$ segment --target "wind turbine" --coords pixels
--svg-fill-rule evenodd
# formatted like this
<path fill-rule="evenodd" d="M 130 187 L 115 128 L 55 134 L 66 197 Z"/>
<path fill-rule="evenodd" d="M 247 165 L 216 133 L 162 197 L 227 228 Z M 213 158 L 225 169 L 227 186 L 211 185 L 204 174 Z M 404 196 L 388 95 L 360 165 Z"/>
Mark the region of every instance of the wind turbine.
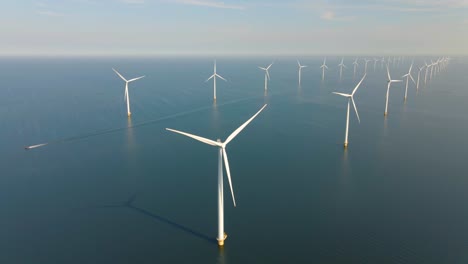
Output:
<path fill-rule="evenodd" d="M 343 67 L 348 68 L 344 65 L 343 60 L 344 62 L 344 58 L 342 58 L 341 62 L 338 66 L 340 67 L 340 80 L 342 77 L 342 73 Z"/>
<path fill-rule="evenodd" d="M 418 74 L 416 87 L 418 92 L 419 86 L 420 76 L 421 72 L 424 68 L 425 66 L 423 65 L 422 67 L 418 67 Z"/>
<path fill-rule="evenodd" d="M 413 82 L 414 83 L 416 84 L 413 77 L 412 77 L 411 73 L 413 65 L 413 63 L 412 63 L 407 74 L 403 75 L 402 78 L 406 77 L 407 78 L 406 83 L 405 95 L 404 99 L 405 101 L 407 100 L 407 96 L 408 84 L 410 77 Z"/>
<path fill-rule="evenodd" d="M 146 76 L 141 76 L 133 79 L 127 80 L 116 70 L 113 67 L 112 69 L 121 79 L 125 81 L 125 91 L 124 100 L 126 101 L 127 105 L 127 114 L 129 118 L 131 115 L 129 99 L 128 84 L 131 82 L 135 81 L 144 77 Z"/>
<path fill-rule="evenodd" d="M 217 147 L 219 148 L 218 157 L 218 233 L 217 238 L 219 246 L 224 246 L 224 241 L 227 237 L 227 235 L 224 231 L 224 209 L 223 186 L 223 159 L 226 169 L 227 177 L 233 201 L 234 207 L 236 206 L 233 190 L 230 169 L 226 149 L 227 144 L 232 140 L 267 106 L 266 103 L 259 111 L 242 125 L 229 135 L 223 143 L 220 139 L 216 141 L 176 130 L 168 128 L 166 130 L 180 134 L 189 137 L 206 144 Z"/>
<path fill-rule="evenodd" d="M 429 65 L 425 62 L 424 61 L 426 69 L 425 74 L 425 79 L 424 77 L 425 80 L 424 81 L 426 86 L 427 82 L 427 78 L 429 67 L 431 67 L 431 65 Z"/>
<path fill-rule="evenodd" d="M 358 61 L 357 63 L 358 59 L 357 56 L 355 60 L 352 64 L 354 65 L 354 75 L 353 76 L 357 75 L 356 74 L 356 69 L 358 65 Z"/>
<path fill-rule="evenodd" d="M 267 90 L 268 79 L 269 80 L 270 80 L 269 69 L 273 64 L 272 62 L 268 67 L 264 68 L 265 67 L 258 67 L 261 69 L 265 71 L 265 86 L 264 88 L 266 92 Z"/>
<path fill-rule="evenodd" d="M 396 82 L 402 82 L 402 80 L 392 80 L 390 74 L 389 69 L 387 64 L 387 69 L 388 79 L 387 81 L 388 83 L 386 97 L 386 104 L 385 109 L 384 116 L 387 116 L 388 114 L 388 102 L 389 94 L 389 90 L 391 86 L 391 83 Z"/>
<path fill-rule="evenodd" d="M 217 98 L 216 95 L 216 77 L 218 77 L 223 80 L 227 82 L 227 80 L 223 78 L 223 77 L 218 74 L 217 75 L 216 59 L 214 62 L 214 71 L 213 75 L 212 75 L 204 82 L 208 82 L 208 81 L 213 78 L 214 100 L 215 102 Z"/>
<path fill-rule="evenodd" d="M 367 72 L 367 66 L 368 62 L 369 62 L 372 60 L 364 59 L 365 63 L 365 75 Z"/>
<path fill-rule="evenodd" d="M 374 73 L 376 69 L 376 64 L 378 61 L 378 59 L 377 58 L 373 58 L 374 62 Z"/>
<path fill-rule="evenodd" d="M 353 97 L 355 93 L 365 78 L 366 76 L 366 74 L 365 73 L 363 77 L 361 80 L 356 86 L 352 92 L 353 93 L 349 94 L 334 92 L 332 93 L 348 98 L 347 112 L 346 129 L 345 135 L 344 148 L 346 149 L 348 146 L 348 136 L 349 122 L 350 102 L 351 101 L 354 107 L 355 112 L 359 122 L 360 124 L 360 120 L 355 102 Z"/>
<path fill-rule="evenodd" d="M 328 68 L 326 64 L 326 58 L 325 56 L 323 64 L 319 67 L 322 69 L 322 80 L 324 80 L 324 77 L 325 69 L 329 69 Z"/>
<path fill-rule="evenodd" d="M 298 72 L 299 76 L 299 87 L 301 84 L 301 74 L 302 68 L 309 67 L 306 65 L 301 65 L 299 61 L 297 60 L 298 65 L 299 69 L 299 74 Z"/>

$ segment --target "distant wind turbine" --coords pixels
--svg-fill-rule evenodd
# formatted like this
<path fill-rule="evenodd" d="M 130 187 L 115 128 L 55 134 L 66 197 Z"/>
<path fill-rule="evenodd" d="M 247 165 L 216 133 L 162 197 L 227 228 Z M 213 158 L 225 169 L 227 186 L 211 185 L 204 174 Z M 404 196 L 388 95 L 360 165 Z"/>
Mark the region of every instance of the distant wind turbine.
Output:
<path fill-rule="evenodd" d="M 422 67 L 418 67 L 418 74 L 416 87 L 418 92 L 419 87 L 420 79 L 420 77 L 421 71 L 423 70 L 425 66 L 423 65 Z"/>
<path fill-rule="evenodd" d="M 269 70 L 270 68 L 273 64 L 272 62 L 268 67 L 264 68 L 265 67 L 258 67 L 261 69 L 265 71 L 265 84 L 264 88 L 266 92 L 267 90 L 268 80 L 270 80 Z"/>
<path fill-rule="evenodd" d="M 364 59 L 365 63 L 365 73 L 367 73 L 367 66 L 368 62 L 372 61 L 370 60 L 369 60 L 366 58 Z"/>
<path fill-rule="evenodd" d="M 216 60 L 214 62 L 214 71 L 213 75 L 212 75 L 204 82 L 208 82 L 208 81 L 213 78 L 213 90 L 214 96 L 214 100 L 215 102 L 217 98 L 216 95 L 216 77 L 217 77 L 227 82 L 227 80 L 223 78 L 223 77 L 218 74 L 217 75 L 217 71 Z"/>
<path fill-rule="evenodd" d="M 386 97 L 386 103 L 384 115 L 385 116 L 389 115 L 388 114 L 388 104 L 389 94 L 389 90 L 391 86 L 391 83 L 396 82 L 402 82 L 402 80 L 392 80 L 390 74 L 389 69 L 387 64 L 387 73 L 388 77 L 387 81 L 388 83 Z"/>
<path fill-rule="evenodd" d="M 227 177 L 231 193 L 234 206 L 235 208 L 236 204 L 233 189 L 230 170 L 226 149 L 227 144 L 232 140 L 267 106 L 266 103 L 259 111 L 242 125 L 238 128 L 223 142 L 219 139 L 215 141 L 205 138 L 184 132 L 168 128 L 166 130 L 180 134 L 189 137 L 206 144 L 217 147 L 219 148 L 218 157 L 218 233 L 217 238 L 219 246 L 224 246 L 224 242 L 228 235 L 224 231 L 224 208 L 223 185 L 223 159 L 226 169 Z"/>
<path fill-rule="evenodd" d="M 347 112 L 346 129 L 345 135 L 344 148 L 347 148 L 348 146 L 348 138 L 349 122 L 350 102 L 351 101 L 354 107 L 355 112 L 359 122 L 360 124 L 360 120 L 356 105 L 353 97 L 355 93 L 365 78 L 366 76 L 366 74 L 365 73 L 363 77 L 361 80 L 356 86 L 352 92 L 353 93 L 349 94 L 334 92 L 332 93 L 348 98 Z"/>
<path fill-rule="evenodd" d="M 414 79 L 411 74 L 412 69 L 413 65 L 413 63 L 412 63 L 407 74 L 403 75 L 402 78 L 406 77 L 407 81 L 406 79 L 406 84 L 405 95 L 404 99 L 406 102 L 407 98 L 408 84 L 410 77 L 413 82 L 413 83 L 417 84 L 416 83 Z"/>
<path fill-rule="evenodd" d="M 298 59 L 297 61 L 299 69 L 298 72 L 299 70 L 298 76 L 299 74 L 298 78 L 299 76 L 299 85 L 301 85 L 301 76 L 302 68 L 309 67 L 306 65 L 301 65 Z"/>
<path fill-rule="evenodd" d="M 356 74 L 356 69 L 358 65 L 359 65 L 357 61 L 358 61 L 358 60 L 357 56 L 355 60 L 352 64 L 354 65 L 354 72 L 353 76 L 357 75 Z"/>
<path fill-rule="evenodd" d="M 128 84 L 131 82 L 135 81 L 144 77 L 146 76 L 141 76 L 133 79 L 127 80 L 116 70 L 113 67 L 112 69 L 121 79 L 125 81 L 125 91 L 124 100 L 126 101 L 127 105 L 127 114 L 129 118 L 131 115 L 129 99 Z"/>
<path fill-rule="evenodd" d="M 374 62 L 374 73 L 376 69 L 376 65 L 379 60 L 377 58 L 373 58 Z"/>
<path fill-rule="evenodd" d="M 344 65 L 343 60 L 344 62 L 344 58 L 342 58 L 341 62 L 338 66 L 340 67 L 340 81 L 342 77 L 343 66 L 345 68 L 348 68 Z"/>
<path fill-rule="evenodd" d="M 429 65 L 425 62 L 424 61 L 426 69 L 425 74 L 424 81 L 426 86 L 427 82 L 427 77 L 429 69 L 430 66 L 431 68 L 431 65 Z"/>
<path fill-rule="evenodd" d="M 325 56 L 323 64 L 319 67 L 322 69 L 322 80 L 324 80 L 324 77 L 325 69 L 329 69 L 328 68 L 326 64 L 326 58 Z"/>

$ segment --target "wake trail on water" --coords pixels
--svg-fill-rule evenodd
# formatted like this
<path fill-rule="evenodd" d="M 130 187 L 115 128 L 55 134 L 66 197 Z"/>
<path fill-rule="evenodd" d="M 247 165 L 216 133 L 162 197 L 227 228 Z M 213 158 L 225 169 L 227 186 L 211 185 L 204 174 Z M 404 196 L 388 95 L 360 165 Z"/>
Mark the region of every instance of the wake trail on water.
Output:
<path fill-rule="evenodd" d="M 44 143 L 32 145 L 24 147 L 25 151 L 26 150 L 34 149 L 53 144 L 64 143 L 79 140 L 96 136 L 119 132 L 132 128 L 136 128 L 154 124 L 160 122 L 165 121 L 183 116 L 189 115 L 194 113 L 202 111 L 207 110 L 214 106 L 210 105 L 174 114 L 154 119 L 137 124 L 130 126 L 101 130 L 92 132 L 70 137 L 54 140 Z M 221 107 L 234 104 L 241 102 L 255 99 L 264 96 L 252 96 L 225 102 L 217 105 L 217 107 Z"/>

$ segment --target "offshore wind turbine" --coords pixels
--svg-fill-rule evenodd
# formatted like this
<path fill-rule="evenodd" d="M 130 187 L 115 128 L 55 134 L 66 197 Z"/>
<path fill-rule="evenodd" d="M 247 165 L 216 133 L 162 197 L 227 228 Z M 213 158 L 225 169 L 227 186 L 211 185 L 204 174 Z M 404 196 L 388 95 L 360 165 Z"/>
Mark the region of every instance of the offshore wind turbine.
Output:
<path fill-rule="evenodd" d="M 413 65 L 413 63 L 412 63 L 407 74 L 403 75 L 402 78 L 406 77 L 407 78 L 406 83 L 405 95 L 404 99 L 406 102 L 407 98 L 408 84 L 410 77 L 413 82 L 414 83 L 416 84 L 413 77 L 412 77 L 411 73 Z"/>
<path fill-rule="evenodd" d="M 326 58 L 325 56 L 323 64 L 319 67 L 322 69 L 322 80 L 323 82 L 324 78 L 325 69 L 328 69 L 328 66 L 326 64 Z"/>
<path fill-rule="evenodd" d="M 217 77 L 227 82 L 227 80 L 223 78 L 223 77 L 218 74 L 217 75 L 217 71 L 216 60 L 214 62 L 214 71 L 213 75 L 212 75 L 204 82 L 208 82 L 208 81 L 213 78 L 213 90 L 214 100 L 215 102 L 217 98 L 216 95 L 216 77 Z"/>
<path fill-rule="evenodd" d="M 121 79 L 125 81 L 125 89 L 124 100 L 126 101 L 127 105 L 127 116 L 130 117 L 131 115 L 129 99 L 128 84 L 131 82 L 135 81 L 144 77 L 146 76 L 142 76 L 128 80 L 123 77 L 118 71 L 113 68 L 112 69 Z"/>
<path fill-rule="evenodd" d="M 378 59 L 377 58 L 373 58 L 374 62 L 374 73 L 376 69 L 376 63 L 377 65 Z"/>
<path fill-rule="evenodd" d="M 370 60 L 369 60 L 366 58 L 364 59 L 365 63 L 365 75 L 367 72 L 367 66 L 368 62 L 372 61 Z"/>
<path fill-rule="evenodd" d="M 342 73 L 343 67 L 348 68 L 344 65 L 343 60 L 344 62 L 344 58 L 342 58 L 341 62 L 338 66 L 340 67 L 340 80 L 342 77 Z"/>
<path fill-rule="evenodd" d="M 270 80 L 269 69 L 273 64 L 272 62 L 268 67 L 264 68 L 265 67 L 258 67 L 261 69 L 265 71 L 265 84 L 264 88 L 266 92 L 267 90 L 268 80 Z"/>
<path fill-rule="evenodd" d="M 389 69 L 387 64 L 387 77 L 388 77 L 387 81 L 388 83 L 386 97 L 386 103 L 384 115 L 385 116 L 389 115 L 388 114 L 388 102 L 389 94 L 389 90 L 391 86 L 391 83 L 396 82 L 402 82 L 402 80 L 392 80 L 390 74 Z"/>
<path fill-rule="evenodd" d="M 416 87 L 418 92 L 419 87 L 420 77 L 421 72 L 424 68 L 425 66 L 423 65 L 422 67 L 418 67 L 418 74 Z"/>
<path fill-rule="evenodd" d="M 354 72 L 353 76 L 357 75 L 356 74 L 356 69 L 358 65 L 358 61 L 357 63 L 358 59 L 357 56 L 355 60 L 352 64 L 354 65 Z"/>
<path fill-rule="evenodd" d="M 424 77 L 425 86 L 427 83 L 427 78 L 429 67 L 431 67 L 431 65 L 429 65 L 425 62 L 427 61 L 424 62 L 425 64 L 426 69 L 425 74 L 425 79 Z"/>
<path fill-rule="evenodd" d="M 347 112 L 346 129 L 345 135 L 344 148 L 346 149 L 348 146 L 348 138 L 349 122 L 350 102 L 351 101 L 354 107 L 355 112 L 359 122 L 360 124 L 360 120 L 355 102 L 353 97 L 355 93 L 363 81 L 366 76 L 366 74 L 365 73 L 363 77 L 361 80 L 356 86 L 352 92 L 351 94 L 347 94 L 343 93 L 333 92 L 335 94 L 348 98 Z"/>
<path fill-rule="evenodd" d="M 242 125 L 229 135 L 223 143 L 220 139 L 216 141 L 205 138 L 184 132 L 168 128 L 166 130 L 180 134 L 189 137 L 206 144 L 217 147 L 219 148 L 218 155 L 218 233 L 217 238 L 219 247 L 224 246 L 224 242 L 228 235 L 224 231 L 224 212 L 223 177 L 223 159 L 226 170 L 227 177 L 230 188 L 231 193 L 234 206 L 236 208 L 236 204 L 232 184 L 230 169 L 226 149 L 227 144 L 232 140 L 267 106 L 266 103 L 259 111 Z"/>
<path fill-rule="evenodd" d="M 301 84 L 301 74 L 302 68 L 309 67 L 306 65 L 301 65 L 298 59 L 297 61 L 299 69 L 298 72 L 299 70 L 298 77 L 298 81 L 300 87 Z"/>

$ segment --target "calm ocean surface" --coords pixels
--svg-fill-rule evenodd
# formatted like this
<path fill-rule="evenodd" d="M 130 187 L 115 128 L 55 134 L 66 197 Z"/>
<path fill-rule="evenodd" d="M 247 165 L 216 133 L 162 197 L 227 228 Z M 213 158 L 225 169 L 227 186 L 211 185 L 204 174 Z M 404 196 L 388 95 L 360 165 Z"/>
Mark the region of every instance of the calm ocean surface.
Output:
<path fill-rule="evenodd" d="M 264 73 L 257 66 L 265 66 L 273 61 L 269 58 L 217 58 L 218 73 L 229 81 L 217 81 L 218 101 L 214 106 L 212 98 L 212 82 L 204 82 L 212 73 L 212 58 L 2 58 L 0 65 L 0 263 L 437 263 L 468 264 L 468 173 L 466 168 L 468 153 L 468 58 L 453 58 L 448 67 L 424 85 L 422 70 L 419 93 L 411 83 L 407 100 L 404 104 L 404 83 L 393 84 L 390 93 L 388 118 L 384 119 L 386 72 L 379 62 L 374 71 L 373 62 L 369 63 L 367 76 L 355 96 L 361 120 L 360 125 L 354 113 L 350 114 L 349 149 L 343 150 L 346 115 L 346 99 L 330 92 L 351 92 L 362 76 L 363 62 L 353 78 L 352 57 L 345 58 L 346 69 L 340 82 L 337 64 L 342 58 L 329 56 L 325 81 L 321 82 L 321 57 L 303 57 L 301 63 L 310 66 L 302 72 L 302 87 L 297 86 L 297 64 L 294 58 L 278 58 L 270 70 L 271 79 L 267 96 L 263 90 Z M 213 139 L 224 139 L 265 104 L 269 106 L 227 146 L 237 207 L 233 207 L 227 183 L 225 187 L 225 229 L 228 235 L 224 249 L 219 251 L 215 238 L 217 231 L 217 149 L 164 129 L 168 127 Z M 124 98 L 124 82 L 111 70 L 113 66 L 129 79 L 142 75 L 147 77 L 129 84 L 132 119 L 127 119 Z M 409 58 L 390 68 L 392 77 L 396 79 L 405 74 L 411 62 Z M 42 148 L 24 151 L 26 145 L 53 142 Z M 415 65 L 421 65 L 424 58 L 415 58 Z"/>

